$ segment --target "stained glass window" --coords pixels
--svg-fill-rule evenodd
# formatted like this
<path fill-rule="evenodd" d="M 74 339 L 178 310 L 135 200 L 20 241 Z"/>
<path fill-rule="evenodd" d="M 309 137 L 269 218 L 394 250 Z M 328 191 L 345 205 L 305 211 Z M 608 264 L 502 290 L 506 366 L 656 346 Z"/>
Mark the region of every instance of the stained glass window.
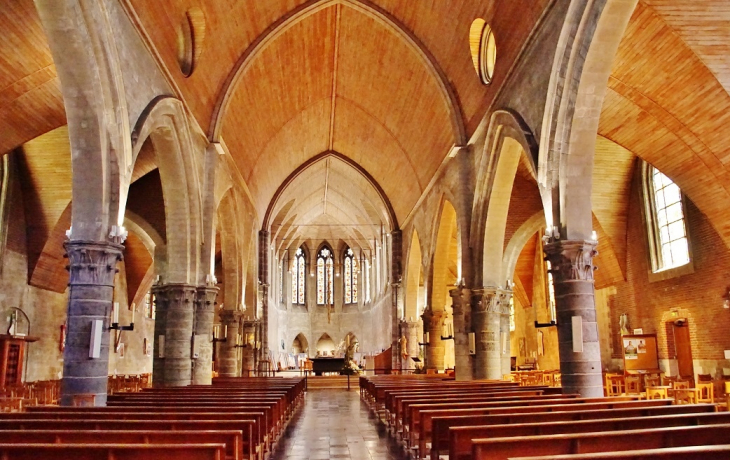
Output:
<path fill-rule="evenodd" d="M 654 167 L 647 165 L 647 173 L 648 189 L 647 206 L 650 211 L 651 220 L 649 230 L 653 256 L 653 268 L 656 272 L 682 266 L 690 262 L 688 238 L 685 225 L 681 190 L 673 181 Z"/>
<path fill-rule="evenodd" d="M 333 272 L 334 264 L 332 251 L 329 248 L 325 247 L 319 251 L 317 258 L 317 301 L 318 305 L 324 305 L 333 304 L 334 297 L 333 292 Z"/>
<path fill-rule="evenodd" d="M 554 285 L 554 281 L 553 276 L 551 272 L 551 265 L 550 261 L 546 261 L 547 277 L 547 288 L 548 292 L 547 301 L 548 305 L 549 319 L 552 321 L 557 319 L 556 310 L 556 306 Z"/>
<path fill-rule="evenodd" d="M 344 264 L 344 277 L 345 299 L 345 304 L 355 304 L 358 302 L 357 277 L 357 262 L 354 257 L 354 253 L 350 247 L 345 251 Z"/>
<path fill-rule="evenodd" d="M 305 257 L 304 252 L 300 247 L 296 252 L 291 273 L 292 275 L 292 304 L 296 304 L 305 305 Z"/>

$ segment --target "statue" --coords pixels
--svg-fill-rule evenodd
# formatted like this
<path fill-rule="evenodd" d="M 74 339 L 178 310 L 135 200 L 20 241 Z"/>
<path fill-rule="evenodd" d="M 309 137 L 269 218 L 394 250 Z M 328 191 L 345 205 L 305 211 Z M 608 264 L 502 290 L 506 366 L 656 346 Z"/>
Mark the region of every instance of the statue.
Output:
<path fill-rule="evenodd" d="M 624 313 L 620 315 L 619 325 L 620 327 L 620 334 L 622 335 L 626 335 L 630 333 L 629 329 L 628 328 L 628 313 Z"/>
<path fill-rule="evenodd" d="M 346 375 L 358 375 L 361 370 L 357 363 L 354 360 L 354 355 L 357 351 L 359 344 L 359 342 L 355 339 L 348 342 L 350 342 L 345 351 L 344 364 L 343 373 Z"/>
<path fill-rule="evenodd" d="M 407 347 L 407 338 L 403 334 L 399 341 L 399 345 L 401 354 L 404 360 L 408 358 L 409 355 Z"/>

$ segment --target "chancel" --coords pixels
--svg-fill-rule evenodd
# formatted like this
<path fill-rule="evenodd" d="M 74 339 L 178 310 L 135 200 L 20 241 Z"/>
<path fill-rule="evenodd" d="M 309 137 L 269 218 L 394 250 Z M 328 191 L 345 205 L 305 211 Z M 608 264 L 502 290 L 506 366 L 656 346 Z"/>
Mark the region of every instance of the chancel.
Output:
<path fill-rule="evenodd" d="M 725 0 L 687 0 L 5 0 L 0 12 L 0 332 L 0 458 L 358 459 L 573 458 L 728 458 L 730 423 L 730 186 L 730 10 Z"/>

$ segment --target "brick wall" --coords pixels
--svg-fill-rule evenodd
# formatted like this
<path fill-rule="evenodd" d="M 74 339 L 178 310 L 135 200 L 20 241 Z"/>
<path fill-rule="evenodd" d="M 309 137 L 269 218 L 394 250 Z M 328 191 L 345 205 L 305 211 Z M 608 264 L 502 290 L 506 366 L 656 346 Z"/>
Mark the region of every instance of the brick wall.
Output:
<path fill-rule="evenodd" d="M 730 253 L 706 217 L 687 199 L 685 211 L 692 254 L 694 273 L 659 281 L 649 281 L 650 263 L 646 230 L 641 208 L 643 204 L 642 199 L 640 175 L 637 171 L 632 184 L 628 221 L 627 242 L 627 281 L 616 285 L 616 294 L 612 302 L 611 323 L 617 331 L 620 313 L 628 312 L 630 328 L 643 328 L 644 333 L 657 333 L 660 359 L 671 359 L 673 354 L 669 347 L 665 322 L 676 317 L 687 317 L 689 321 L 693 360 L 718 360 L 721 367 L 725 366 L 723 350 L 730 349 L 730 310 L 722 309 L 723 295 L 730 284 L 728 273 L 730 266 Z M 620 357 L 617 335 L 612 336 L 614 357 Z M 678 311 L 673 316 L 672 310 Z"/>

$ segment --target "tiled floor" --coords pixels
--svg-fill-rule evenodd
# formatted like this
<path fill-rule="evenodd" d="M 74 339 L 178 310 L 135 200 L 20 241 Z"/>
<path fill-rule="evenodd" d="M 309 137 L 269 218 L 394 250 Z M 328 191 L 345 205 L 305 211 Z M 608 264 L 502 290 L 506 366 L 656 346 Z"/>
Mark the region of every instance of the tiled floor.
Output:
<path fill-rule="evenodd" d="M 286 432 L 275 448 L 270 460 L 303 460 L 340 459 L 365 460 L 405 460 L 409 457 L 389 436 L 384 426 L 369 411 L 367 405 L 360 400 L 358 391 L 334 390 L 312 390 L 307 393 L 305 403 L 289 425 Z"/>

